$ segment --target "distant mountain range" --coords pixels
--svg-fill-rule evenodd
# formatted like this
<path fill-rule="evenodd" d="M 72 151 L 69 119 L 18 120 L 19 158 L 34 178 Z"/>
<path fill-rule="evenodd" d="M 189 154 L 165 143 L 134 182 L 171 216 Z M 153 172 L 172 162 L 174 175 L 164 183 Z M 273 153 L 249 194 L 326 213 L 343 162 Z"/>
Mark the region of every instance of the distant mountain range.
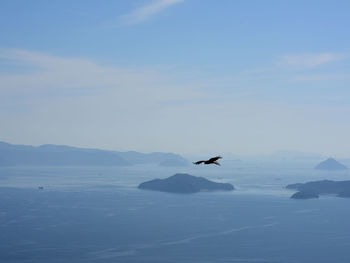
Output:
<path fill-rule="evenodd" d="M 274 160 L 282 160 L 297 161 L 304 160 L 302 161 L 311 160 L 317 160 L 322 159 L 325 157 L 320 154 L 316 153 L 304 152 L 292 150 L 279 150 L 281 151 L 277 151 L 269 155 L 268 157 Z"/>
<path fill-rule="evenodd" d="M 231 160 L 251 161 L 256 162 L 256 161 L 261 162 L 291 162 L 291 163 L 295 162 L 299 163 L 304 162 L 318 162 L 325 158 L 325 156 L 321 154 L 309 152 L 305 152 L 292 150 L 282 150 L 267 154 L 262 154 L 242 155 L 227 153 L 220 154 L 224 157 L 224 161 Z M 205 156 L 197 156 L 192 159 L 200 158 L 205 158 Z"/>
<path fill-rule="evenodd" d="M 186 166 L 190 163 L 184 158 L 178 154 L 157 152 L 147 154 L 133 151 L 125 152 L 81 148 L 66 146 L 49 144 L 40 146 L 15 145 L 3 142 L 0 142 L 0 166 L 129 166 L 139 164 L 154 164 L 162 166 Z"/>

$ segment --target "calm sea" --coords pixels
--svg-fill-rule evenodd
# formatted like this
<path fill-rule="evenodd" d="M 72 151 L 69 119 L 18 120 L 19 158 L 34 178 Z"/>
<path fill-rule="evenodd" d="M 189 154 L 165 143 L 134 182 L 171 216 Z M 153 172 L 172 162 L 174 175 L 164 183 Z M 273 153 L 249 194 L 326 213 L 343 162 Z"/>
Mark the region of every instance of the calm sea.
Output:
<path fill-rule="evenodd" d="M 192 263 L 219 262 L 261 262 L 310 263 L 315 262 L 350 263 L 350 199 L 331 197 L 323 197 L 313 200 L 293 200 L 289 198 L 292 192 L 283 188 L 286 184 L 325 179 L 343 180 L 350 179 L 349 172 L 326 173 L 313 170 L 311 166 L 303 165 L 298 168 L 291 164 L 236 164 L 234 162 L 218 167 L 161 168 L 156 166 L 114 167 L 76 167 L 72 168 L 36 167 L 0 168 L 0 262 L 126 262 L 147 262 L 151 263 L 184 262 Z M 238 189 L 232 192 L 219 192 L 182 195 L 138 190 L 137 185 L 144 181 L 155 178 L 164 178 L 179 172 L 185 172 L 198 176 L 203 176 L 214 181 L 231 183 Z"/>

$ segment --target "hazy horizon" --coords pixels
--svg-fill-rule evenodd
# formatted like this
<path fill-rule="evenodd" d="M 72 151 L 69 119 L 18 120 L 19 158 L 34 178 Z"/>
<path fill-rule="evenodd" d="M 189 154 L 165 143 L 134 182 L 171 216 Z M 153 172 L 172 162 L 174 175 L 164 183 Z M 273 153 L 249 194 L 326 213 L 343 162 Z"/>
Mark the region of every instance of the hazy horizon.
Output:
<path fill-rule="evenodd" d="M 0 0 L 0 261 L 6 263 L 63 263 L 67 262 L 126 263 L 225 263 L 232 262 L 309 263 L 350 262 L 349 202 L 350 198 L 350 33 L 350 1 L 342 0 L 247 1 L 237 0 L 91 0 Z M 85 148 L 78 149 L 51 145 Z M 39 148 L 22 146 L 46 146 Z"/>
<path fill-rule="evenodd" d="M 0 117 L 1 127 L 0 140 L 17 144 L 63 144 L 82 147 L 141 152 L 166 151 L 188 154 L 234 153 L 246 155 L 270 153 L 284 149 L 318 153 L 328 156 L 349 157 L 350 139 L 350 123 L 346 120 L 349 115 L 350 45 L 348 11 L 350 6 L 349 1 L 296 1 L 285 3 L 277 1 L 226 1 L 170 0 L 114 1 L 88 2 L 80 0 L 73 3 L 69 1 L 52 2 L 38 1 L 1 1 L 0 6 L 0 30 L 2 34 L 0 45 Z"/>
<path fill-rule="evenodd" d="M 310 159 L 310 158 L 317 159 L 327 158 L 344 159 L 349 159 L 349 156 L 335 156 L 313 152 L 306 152 L 295 150 L 288 150 L 284 149 L 271 152 L 258 153 L 252 154 L 243 154 L 231 152 L 203 153 L 186 153 L 166 151 L 161 151 L 161 153 L 171 153 L 178 154 L 186 158 L 201 158 L 208 157 L 216 155 L 220 155 L 227 160 L 235 160 L 238 158 L 246 158 L 250 159 L 259 158 L 268 158 L 272 159 L 277 157 L 276 161 L 281 161 L 277 158 L 290 158 L 288 159 L 298 158 L 300 161 Z M 82 149 L 91 149 L 111 151 L 122 152 L 138 152 L 146 154 L 156 153 L 160 151 L 147 151 L 149 152 L 141 151 L 137 151 L 133 149 L 124 150 L 95 147 L 84 147 L 72 145 L 65 144 L 59 145 L 50 143 L 48 144 L 40 144 L 36 145 L 12 143 L 8 142 L 0 141 L 0 143 L 6 143 L 14 145 L 18 145 L 31 146 L 38 147 L 48 145 L 59 146 L 63 146 L 74 147 Z"/>

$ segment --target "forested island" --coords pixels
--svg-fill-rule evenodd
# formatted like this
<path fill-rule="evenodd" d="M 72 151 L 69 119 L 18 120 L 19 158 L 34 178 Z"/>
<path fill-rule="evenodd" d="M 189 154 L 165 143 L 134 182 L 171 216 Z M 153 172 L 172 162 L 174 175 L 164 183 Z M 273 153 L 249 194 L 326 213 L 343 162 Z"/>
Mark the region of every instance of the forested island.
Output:
<path fill-rule="evenodd" d="M 219 183 L 210 181 L 202 177 L 198 177 L 183 173 L 179 173 L 165 179 L 156 179 L 142 183 L 138 187 L 139 189 L 159 191 L 165 192 L 176 193 L 194 193 L 206 191 L 216 191 L 221 190 L 226 191 L 230 191 L 234 190 L 234 186 L 228 183 Z"/>
<path fill-rule="evenodd" d="M 296 199 L 302 199 L 317 198 L 321 195 L 335 195 L 339 197 L 350 197 L 350 180 L 344 181 L 339 181 L 324 180 L 320 181 L 316 181 L 304 183 L 291 184 L 285 187 L 288 189 L 295 189 L 299 191 L 291 196 L 291 198 Z"/>

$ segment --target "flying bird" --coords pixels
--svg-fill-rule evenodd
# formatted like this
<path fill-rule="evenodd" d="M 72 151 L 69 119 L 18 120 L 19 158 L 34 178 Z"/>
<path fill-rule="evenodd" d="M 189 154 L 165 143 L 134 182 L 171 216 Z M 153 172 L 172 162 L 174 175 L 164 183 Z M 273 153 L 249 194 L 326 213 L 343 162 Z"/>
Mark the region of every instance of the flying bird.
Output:
<path fill-rule="evenodd" d="M 215 157 L 214 157 L 208 160 L 202 160 L 195 162 L 193 162 L 193 164 L 198 165 L 202 163 L 207 164 L 212 164 L 219 165 L 220 167 L 220 163 L 216 161 L 219 159 L 223 159 L 222 158 L 221 156 L 217 156 Z"/>

